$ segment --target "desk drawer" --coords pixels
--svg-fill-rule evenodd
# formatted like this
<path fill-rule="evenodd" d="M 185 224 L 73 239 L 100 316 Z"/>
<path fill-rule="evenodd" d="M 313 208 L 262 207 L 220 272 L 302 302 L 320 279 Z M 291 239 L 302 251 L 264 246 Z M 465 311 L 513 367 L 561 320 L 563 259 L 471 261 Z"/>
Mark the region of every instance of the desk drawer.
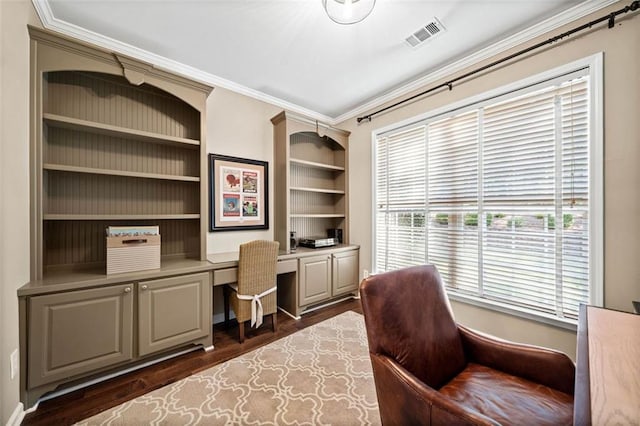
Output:
<path fill-rule="evenodd" d="M 228 269 L 213 270 L 213 284 L 214 286 L 233 283 L 237 282 L 237 268 L 226 268 Z"/>
<path fill-rule="evenodd" d="M 237 282 L 237 268 L 229 268 L 225 269 L 213 270 L 213 276 L 214 286 L 219 285 L 228 284 Z M 280 274 L 293 272 L 297 272 L 297 259 L 288 259 L 290 260 L 277 261 L 277 274 Z"/>
<path fill-rule="evenodd" d="M 287 273 L 292 272 L 297 272 L 297 263 L 298 263 L 297 259 L 291 259 L 287 260 L 277 261 L 277 274 Z"/>

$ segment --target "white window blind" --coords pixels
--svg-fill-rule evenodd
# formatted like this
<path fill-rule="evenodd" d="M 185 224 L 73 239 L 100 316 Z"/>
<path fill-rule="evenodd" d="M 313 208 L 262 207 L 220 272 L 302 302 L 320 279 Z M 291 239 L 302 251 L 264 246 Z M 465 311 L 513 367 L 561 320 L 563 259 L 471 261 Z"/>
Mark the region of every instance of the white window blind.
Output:
<path fill-rule="evenodd" d="M 436 264 L 444 280 L 452 287 L 464 292 L 476 293 L 478 288 L 478 229 L 468 222 L 477 221 L 479 194 L 478 190 L 479 156 L 478 142 L 480 113 L 477 109 L 472 111 L 433 122 L 428 125 L 427 137 L 428 157 L 428 190 L 429 209 L 428 234 L 428 262 Z"/>
<path fill-rule="evenodd" d="M 377 203 L 376 226 L 381 232 L 377 233 L 376 256 L 381 268 L 385 270 L 396 269 L 424 262 L 425 256 L 425 231 L 424 226 L 426 191 L 425 179 L 426 173 L 426 152 L 424 148 L 424 126 L 417 126 L 409 130 L 396 133 L 380 139 L 378 143 L 378 159 L 377 168 L 378 172 L 376 197 Z"/>
<path fill-rule="evenodd" d="M 529 311 L 566 319 L 577 319 L 579 303 L 589 303 L 589 219 L 589 73 L 585 70 L 474 105 L 378 136 L 376 141 L 375 190 L 376 201 L 374 266 L 376 271 L 385 271 L 428 262 L 437 266 L 450 293 L 493 301 Z"/>

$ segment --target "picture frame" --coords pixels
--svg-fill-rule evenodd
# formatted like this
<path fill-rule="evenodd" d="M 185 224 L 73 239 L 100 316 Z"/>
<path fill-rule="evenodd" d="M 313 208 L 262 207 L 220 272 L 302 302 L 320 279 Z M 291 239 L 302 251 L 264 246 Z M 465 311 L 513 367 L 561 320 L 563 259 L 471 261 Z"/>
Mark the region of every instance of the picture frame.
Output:
<path fill-rule="evenodd" d="M 264 230 L 269 229 L 268 170 L 268 162 L 216 154 L 209 154 L 209 228 L 210 232 L 223 231 L 254 230 Z"/>

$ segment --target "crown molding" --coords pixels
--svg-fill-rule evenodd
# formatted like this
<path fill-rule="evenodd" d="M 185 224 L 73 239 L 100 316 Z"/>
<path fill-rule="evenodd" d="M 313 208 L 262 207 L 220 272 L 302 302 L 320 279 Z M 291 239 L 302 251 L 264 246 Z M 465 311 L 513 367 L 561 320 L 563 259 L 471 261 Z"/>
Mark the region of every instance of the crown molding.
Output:
<path fill-rule="evenodd" d="M 155 66 L 216 87 L 220 87 L 255 99 L 323 122 L 333 126 L 415 91 L 425 86 L 531 40 L 539 36 L 597 11 L 614 3 L 619 0 L 587 0 L 555 16 L 466 57 L 423 76 L 336 117 L 331 117 L 239 84 L 192 67 L 105 36 L 55 18 L 51 10 L 48 0 L 31 0 L 44 27 L 92 44 L 151 63 Z"/>
<path fill-rule="evenodd" d="M 181 63 L 105 36 L 59 19 L 54 16 L 50 7 L 48 0 L 31 0 L 45 28 L 106 49 L 152 64 L 157 68 L 184 76 L 215 87 L 220 87 L 293 112 L 330 124 L 334 121 L 331 117 L 281 99 L 247 87 Z"/>
<path fill-rule="evenodd" d="M 363 104 L 335 118 L 333 125 L 337 124 L 366 113 L 389 102 L 423 88 L 427 85 L 445 78 L 485 60 L 500 54 L 510 49 L 534 39 L 540 36 L 604 8 L 620 0 L 588 0 L 584 2 L 535 25 L 502 40 L 459 60 L 444 66 L 411 82 Z"/>

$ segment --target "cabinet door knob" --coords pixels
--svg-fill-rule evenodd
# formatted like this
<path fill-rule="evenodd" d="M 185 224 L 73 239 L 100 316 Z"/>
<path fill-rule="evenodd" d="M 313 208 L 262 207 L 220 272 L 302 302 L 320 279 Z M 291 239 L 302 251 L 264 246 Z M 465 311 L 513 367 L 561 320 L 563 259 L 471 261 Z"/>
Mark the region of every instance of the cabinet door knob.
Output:
<path fill-rule="evenodd" d="M 147 290 L 148 288 L 148 286 L 146 285 L 142 285 L 141 288 L 143 290 Z"/>
<path fill-rule="evenodd" d="M 131 291 L 131 287 L 126 287 L 124 290 L 125 293 L 130 293 Z"/>

